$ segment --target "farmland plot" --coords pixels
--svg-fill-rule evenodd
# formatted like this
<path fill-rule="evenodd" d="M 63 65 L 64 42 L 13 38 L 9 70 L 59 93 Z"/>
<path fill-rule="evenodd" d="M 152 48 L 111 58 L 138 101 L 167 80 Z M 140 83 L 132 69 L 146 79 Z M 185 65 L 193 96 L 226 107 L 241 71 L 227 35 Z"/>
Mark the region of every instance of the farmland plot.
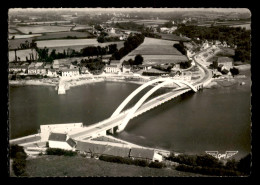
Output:
<path fill-rule="evenodd" d="M 85 38 L 91 36 L 91 34 L 87 32 L 80 32 L 73 31 L 69 32 L 62 32 L 50 33 L 46 33 L 43 35 L 39 37 L 37 37 L 37 40 L 41 40 L 54 39 L 59 39 L 63 38 L 70 37 Z"/>
<path fill-rule="evenodd" d="M 71 27 L 63 26 L 21 26 L 23 27 L 18 27 L 17 30 L 19 30 L 21 32 L 25 34 L 29 34 L 29 32 L 36 33 L 40 33 L 55 32 L 70 31 Z"/>
<path fill-rule="evenodd" d="M 143 43 L 141 44 L 144 45 L 161 45 L 159 46 L 163 45 L 172 46 L 174 45 L 172 44 L 179 43 L 178 41 L 174 41 L 166 40 L 151 38 L 146 37 Z"/>
<path fill-rule="evenodd" d="M 181 54 L 177 49 L 173 47 L 173 44 L 178 43 L 177 41 L 172 41 L 159 39 L 149 38 L 146 37 L 143 43 L 138 47 L 120 60 L 121 63 L 125 60 L 134 59 L 134 58 L 137 54 L 141 54 L 144 59 L 143 65 L 144 64 L 149 64 L 156 65 L 154 64 L 177 63 L 187 61 L 188 59 L 186 56 Z"/>
<path fill-rule="evenodd" d="M 20 39 L 27 38 L 31 38 L 41 36 L 41 34 L 33 34 L 25 35 L 13 34 L 9 34 L 9 39 L 11 39 L 14 35 L 14 39 Z"/>
<path fill-rule="evenodd" d="M 33 54 L 35 58 L 36 57 L 36 53 L 38 53 L 33 49 L 34 50 L 28 49 L 24 50 L 17 50 L 16 54 L 17 56 L 18 62 L 20 57 L 20 61 L 26 61 L 26 55 L 28 59 L 30 58 L 30 54 L 34 53 Z M 15 60 L 15 52 L 13 51 L 9 51 L 9 62 L 11 62 Z"/>
<path fill-rule="evenodd" d="M 48 47 L 49 49 L 49 53 L 54 49 L 56 49 L 56 52 L 63 52 L 65 50 L 66 52 L 68 48 L 72 49 L 79 52 L 82 49 L 89 46 L 98 46 L 103 47 L 107 46 L 111 44 L 117 44 L 117 46 L 118 50 L 124 46 L 123 43 L 125 42 L 120 41 L 122 42 L 115 42 L 101 43 L 95 44 L 79 45 L 75 45 L 71 46 L 71 45 L 66 46 L 52 47 Z M 79 40 L 78 38 L 77 40 Z"/>
<path fill-rule="evenodd" d="M 14 29 L 8 29 L 8 32 L 11 33 L 18 33 L 18 31 Z"/>
<path fill-rule="evenodd" d="M 54 47 L 71 46 L 88 45 L 93 45 L 98 44 L 97 40 L 95 39 L 66 39 L 62 40 L 50 40 L 38 41 L 36 42 L 38 47 Z"/>
<path fill-rule="evenodd" d="M 25 43 L 26 40 L 31 43 L 32 42 L 32 38 L 28 38 L 24 39 L 12 39 L 8 40 L 9 49 L 15 49 L 19 48 L 21 43 Z"/>
<path fill-rule="evenodd" d="M 157 46 L 159 45 L 142 45 L 128 55 L 135 55 L 139 54 L 144 55 L 182 55 L 177 49 L 172 46 L 163 45 Z"/>

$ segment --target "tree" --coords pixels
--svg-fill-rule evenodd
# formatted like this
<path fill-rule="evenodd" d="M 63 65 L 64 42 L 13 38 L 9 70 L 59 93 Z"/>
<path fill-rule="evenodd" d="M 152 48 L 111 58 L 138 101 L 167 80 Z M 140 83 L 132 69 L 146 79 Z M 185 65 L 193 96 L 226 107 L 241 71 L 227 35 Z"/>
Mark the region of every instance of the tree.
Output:
<path fill-rule="evenodd" d="M 238 75 L 239 73 L 239 69 L 238 69 L 234 67 L 230 69 L 231 74 L 234 76 L 234 75 Z"/>
<path fill-rule="evenodd" d="M 104 43 L 105 41 L 104 36 L 99 36 L 97 39 L 98 42 L 100 43 Z"/>
<path fill-rule="evenodd" d="M 241 159 L 240 160 L 238 164 L 238 170 L 243 173 L 249 175 L 251 170 L 251 154 L 248 154 L 248 155 Z"/>
<path fill-rule="evenodd" d="M 142 55 L 138 54 L 137 56 L 136 54 L 134 61 L 134 65 L 141 65 L 143 61 L 143 59 Z"/>
<path fill-rule="evenodd" d="M 108 45 L 110 55 L 111 54 L 112 54 L 116 52 L 117 50 L 118 52 L 117 45 L 118 44 L 112 44 Z"/>

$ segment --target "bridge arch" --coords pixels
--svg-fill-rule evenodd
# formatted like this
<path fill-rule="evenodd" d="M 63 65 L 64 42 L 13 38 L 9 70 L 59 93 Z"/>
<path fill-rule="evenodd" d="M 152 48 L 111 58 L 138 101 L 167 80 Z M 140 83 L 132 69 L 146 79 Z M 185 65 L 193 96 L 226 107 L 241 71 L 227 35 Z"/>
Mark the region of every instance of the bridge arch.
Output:
<path fill-rule="evenodd" d="M 178 84 L 176 85 L 181 85 L 181 83 L 185 84 L 186 85 L 195 92 L 197 92 L 197 89 L 192 85 L 186 82 L 167 78 L 168 79 L 163 80 L 163 82 L 154 87 L 149 91 L 137 102 L 133 108 L 131 108 L 127 115 L 124 119 L 122 123 L 118 126 L 118 128 L 117 132 L 119 132 L 123 131 L 126 126 L 131 118 L 132 118 L 135 113 L 145 101 L 148 98 L 156 91 L 162 87 L 172 82 Z"/>
<path fill-rule="evenodd" d="M 147 87 L 155 83 L 160 82 L 166 81 L 171 78 L 159 78 L 152 80 L 140 86 L 127 97 L 119 106 L 114 112 L 111 117 L 111 118 L 116 116 L 120 114 L 120 113 L 131 100 L 141 91 Z M 173 83 L 177 84 L 180 88 L 182 83 L 183 84 L 184 84 L 191 88 L 195 93 L 197 90 L 194 86 L 184 81 L 180 80 L 175 80 L 171 79 L 171 82 L 175 82 Z"/>

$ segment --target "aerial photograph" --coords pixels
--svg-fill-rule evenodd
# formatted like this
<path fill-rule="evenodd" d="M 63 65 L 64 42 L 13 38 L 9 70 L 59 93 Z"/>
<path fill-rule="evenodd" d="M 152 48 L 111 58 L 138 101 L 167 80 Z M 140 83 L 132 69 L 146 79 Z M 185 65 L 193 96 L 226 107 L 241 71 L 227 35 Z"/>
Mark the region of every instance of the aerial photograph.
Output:
<path fill-rule="evenodd" d="M 224 177 L 249 177 L 252 172 L 251 128 L 252 124 L 251 117 L 251 11 L 246 8 L 84 8 L 8 8 L 8 120 L 9 145 L 8 150 L 9 176 L 13 178 L 26 177 Z"/>

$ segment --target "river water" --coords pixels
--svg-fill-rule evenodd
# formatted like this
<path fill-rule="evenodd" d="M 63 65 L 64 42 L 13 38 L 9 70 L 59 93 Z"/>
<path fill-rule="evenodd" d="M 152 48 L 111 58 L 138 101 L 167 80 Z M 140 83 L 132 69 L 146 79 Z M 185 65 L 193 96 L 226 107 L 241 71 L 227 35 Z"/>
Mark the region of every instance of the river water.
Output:
<path fill-rule="evenodd" d="M 251 151 L 251 140 L 251 115 L 250 106 L 251 92 L 249 87 L 236 84 L 231 87 L 207 89 L 195 93 L 189 92 L 175 99 L 149 111 L 142 115 L 131 120 L 125 130 L 114 136 L 137 144 L 165 149 L 173 151 L 189 153 L 203 153 L 208 150 L 218 151 L 222 153 L 226 151 L 240 151 L 235 157 L 242 157 Z M 100 121 L 111 116 L 116 107 L 133 91 L 140 85 L 135 84 L 114 82 L 99 82 L 95 84 L 88 84 L 78 87 L 74 87 L 67 91 L 65 95 L 58 95 L 54 87 L 34 86 L 10 86 L 9 90 L 9 121 L 10 139 L 15 138 L 31 134 L 36 133 L 42 124 L 55 124 L 60 123 L 83 122 L 84 125 L 89 125 Z M 133 105 L 146 92 L 143 92 L 132 101 L 130 102 L 129 107 Z M 160 89 L 153 97 L 166 92 L 170 89 Z M 147 91 L 150 87 L 144 90 Z"/>

